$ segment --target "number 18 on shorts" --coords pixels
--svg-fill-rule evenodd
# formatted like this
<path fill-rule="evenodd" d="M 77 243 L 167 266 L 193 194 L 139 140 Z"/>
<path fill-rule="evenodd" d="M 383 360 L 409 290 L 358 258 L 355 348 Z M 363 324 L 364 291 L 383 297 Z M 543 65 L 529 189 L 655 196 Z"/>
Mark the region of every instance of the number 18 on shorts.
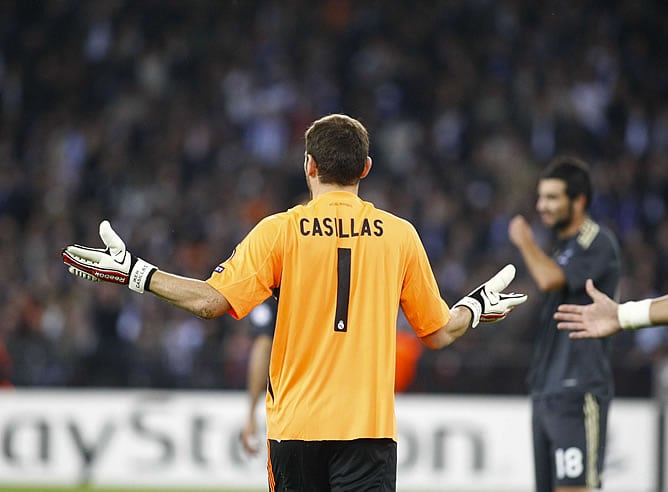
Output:
<path fill-rule="evenodd" d="M 566 394 L 534 396 L 532 400 L 532 419 L 536 488 L 537 492 L 551 492 L 556 486 L 575 486 L 595 488 L 600 487 L 600 477 L 604 460 L 608 409 L 610 400 L 597 397 L 590 393 L 583 394 Z"/>

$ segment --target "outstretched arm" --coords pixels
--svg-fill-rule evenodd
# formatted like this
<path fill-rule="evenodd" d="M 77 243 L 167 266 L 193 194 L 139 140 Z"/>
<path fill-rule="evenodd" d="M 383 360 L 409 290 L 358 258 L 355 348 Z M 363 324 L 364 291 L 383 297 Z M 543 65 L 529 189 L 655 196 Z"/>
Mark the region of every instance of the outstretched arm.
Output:
<path fill-rule="evenodd" d="M 451 311 L 451 317 L 447 324 L 442 327 L 435 332 L 420 338 L 424 345 L 433 350 L 441 349 L 451 344 L 465 333 L 471 325 L 472 319 L 472 314 L 470 310 L 462 306 L 460 307 L 454 307 Z"/>
<path fill-rule="evenodd" d="M 593 302 L 587 305 L 561 304 L 553 317 L 560 322 L 556 326 L 563 330 L 571 330 L 569 337 L 574 339 L 589 338 L 600 338 L 613 335 L 624 329 L 635 329 L 664 323 L 668 323 L 668 295 L 654 299 L 646 299 L 639 301 L 631 301 L 619 304 L 595 287 L 592 280 L 588 279 L 585 286 L 588 294 Z"/>
<path fill-rule="evenodd" d="M 230 305 L 224 296 L 209 284 L 201 280 L 184 277 L 157 270 L 152 277 L 147 290 L 163 300 L 171 304 L 188 311 L 204 319 L 210 319 L 222 315 L 230 309 Z"/>
<path fill-rule="evenodd" d="M 155 266 L 130 254 L 121 238 L 111 227 L 107 220 L 100 222 L 99 233 L 105 248 L 93 248 L 77 245 L 72 245 L 65 248 L 62 253 L 63 262 L 67 265 L 70 273 L 94 282 L 102 281 L 126 285 L 133 291 L 141 293 L 147 290 L 166 301 L 198 316 L 207 319 L 222 315 L 230 309 L 230 305 L 224 296 L 204 281 L 179 276 L 158 270 Z"/>
<path fill-rule="evenodd" d="M 664 295 L 664 296 L 657 298 L 651 300 L 650 309 L 650 320 L 651 326 L 661 325 L 664 324 L 668 324 L 668 295 Z"/>

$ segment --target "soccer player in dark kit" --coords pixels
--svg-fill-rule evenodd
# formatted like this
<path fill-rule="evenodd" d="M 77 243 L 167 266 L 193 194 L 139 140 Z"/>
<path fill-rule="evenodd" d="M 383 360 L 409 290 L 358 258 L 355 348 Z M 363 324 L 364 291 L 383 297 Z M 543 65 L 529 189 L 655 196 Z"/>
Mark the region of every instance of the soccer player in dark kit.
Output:
<path fill-rule="evenodd" d="M 587 279 L 594 279 L 604 292 L 613 297 L 622 271 L 618 242 L 610 231 L 592 220 L 587 212 L 593 195 L 588 165 L 576 157 L 562 156 L 551 161 L 539 179 L 536 209 L 543 223 L 555 233 L 555 245 L 551 256 L 546 255 L 535 241 L 531 228 L 523 216 L 515 216 L 509 224 L 509 237 L 521 254 L 531 276 L 541 291 L 545 292 L 540 319 L 535 321 L 537 332 L 534 353 L 528 379 L 532 405 L 532 419 L 536 492 L 582 492 L 602 486 L 600 476 L 604 460 L 608 410 L 614 389 L 611 365 L 609 340 L 573 340 L 563 331 L 558 331 L 554 314 L 561 303 L 582 304 L 589 300 L 584 286 Z"/>

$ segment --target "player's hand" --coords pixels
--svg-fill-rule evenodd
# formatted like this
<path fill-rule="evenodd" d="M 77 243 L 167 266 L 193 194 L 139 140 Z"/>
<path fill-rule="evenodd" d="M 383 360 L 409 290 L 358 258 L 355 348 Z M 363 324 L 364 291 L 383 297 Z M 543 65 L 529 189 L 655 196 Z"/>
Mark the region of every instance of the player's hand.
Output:
<path fill-rule="evenodd" d="M 67 265 L 70 273 L 91 281 L 102 281 L 126 285 L 133 291 L 143 293 L 150 278 L 157 268 L 141 259 L 132 256 L 126 249 L 125 243 L 112 228 L 109 221 L 105 220 L 100 223 L 99 234 L 106 248 L 92 248 L 75 244 L 67 247 L 62 252 L 63 262 Z"/>
<path fill-rule="evenodd" d="M 489 280 L 458 301 L 453 307 L 462 306 L 466 307 L 471 310 L 473 316 L 471 325 L 474 329 L 479 322 L 488 323 L 496 322 L 506 318 L 509 313 L 518 305 L 524 303 L 527 299 L 527 295 L 523 294 L 509 293 L 500 292 L 508 286 L 515 277 L 516 270 L 513 264 L 508 264 Z"/>
<path fill-rule="evenodd" d="M 254 456 L 258 454 L 259 450 L 259 446 L 260 442 L 257 436 L 257 432 L 256 423 L 254 418 L 250 417 L 246 422 L 242 428 L 240 435 L 241 442 L 244 449 L 249 455 Z"/>
<path fill-rule="evenodd" d="M 511 219 L 508 228 L 508 233 L 510 241 L 517 247 L 518 247 L 535 242 L 531 227 L 525 218 L 521 215 L 517 215 Z"/>
<path fill-rule="evenodd" d="M 593 302 L 587 305 L 561 304 L 553 316 L 558 321 L 557 328 L 561 330 L 570 330 L 569 337 L 573 339 L 594 338 L 600 338 L 612 335 L 622 330 L 618 314 L 619 305 L 604 293 L 597 289 L 591 279 L 587 279 L 585 286 L 586 292 L 591 298 Z"/>

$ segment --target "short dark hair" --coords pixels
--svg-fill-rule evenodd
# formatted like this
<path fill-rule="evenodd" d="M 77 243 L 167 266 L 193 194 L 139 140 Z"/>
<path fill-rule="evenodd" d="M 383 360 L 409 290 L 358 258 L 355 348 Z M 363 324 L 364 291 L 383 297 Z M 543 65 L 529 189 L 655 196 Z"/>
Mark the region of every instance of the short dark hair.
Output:
<path fill-rule="evenodd" d="M 305 145 L 307 154 L 311 154 L 316 163 L 320 182 L 325 183 L 333 183 L 341 185 L 351 185 L 359 182 L 369 153 L 369 139 L 367 130 L 359 121 L 346 115 L 340 114 L 332 114 L 316 120 L 308 129 L 305 134 Z"/>
<path fill-rule="evenodd" d="M 588 209 L 591 203 L 592 195 L 592 188 L 589 165 L 581 159 L 570 155 L 564 155 L 553 158 L 549 163 L 541 175 L 541 179 L 558 179 L 564 181 L 566 185 L 566 194 L 571 200 L 580 195 L 584 195 L 586 199 L 585 209 Z"/>

